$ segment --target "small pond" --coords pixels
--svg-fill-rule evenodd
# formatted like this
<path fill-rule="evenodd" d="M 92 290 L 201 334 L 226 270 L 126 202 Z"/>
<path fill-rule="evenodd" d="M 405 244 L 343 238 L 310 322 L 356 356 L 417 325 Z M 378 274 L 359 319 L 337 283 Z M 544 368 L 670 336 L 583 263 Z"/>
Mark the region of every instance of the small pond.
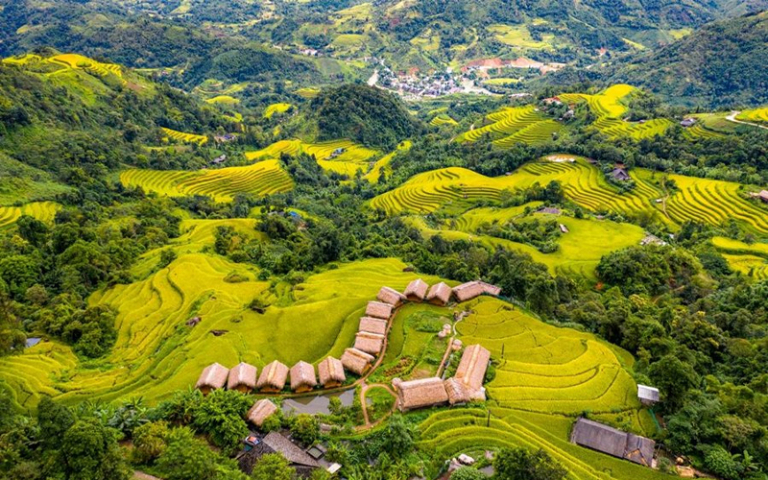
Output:
<path fill-rule="evenodd" d="M 342 392 L 302 397 L 284 399 L 282 408 L 285 413 L 293 412 L 297 414 L 330 414 L 329 405 L 331 398 L 336 397 L 340 399 L 342 406 L 349 406 L 353 404 L 355 393 L 355 389 L 353 388 Z"/>

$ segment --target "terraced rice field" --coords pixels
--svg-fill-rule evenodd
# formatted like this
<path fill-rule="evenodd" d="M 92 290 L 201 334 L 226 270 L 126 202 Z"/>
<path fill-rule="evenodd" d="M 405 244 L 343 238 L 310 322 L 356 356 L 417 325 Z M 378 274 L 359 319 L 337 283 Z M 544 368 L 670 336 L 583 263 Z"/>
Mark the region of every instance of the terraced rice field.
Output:
<path fill-rule="evenodd" d="M 532 105 L 521 107 L 506 107 L 490 114 L 486 118 L 490 123 L 486 125 L 466 132 L 458 137 L 456 141 L 471 142 L 487 139 L 497 146 L 503 148 L 512 146 L 517 143 L 537 144 L 552 139 L 552 134 L 562 129 L 562 125 L 555 121 L 546 118 Z"/>
<path fill-rule="evenodd" d="M 494 36 L 496 40 L 506 45 L 519 48 L 538 50 L 544 49 L 549 50 L 553 48 L 554 35 L 550 34 L 544 34 L 541 41 L 533 39 L 526 25 L 520 25 L 495 24 L 490 26 L 486 29 Z"/>
<path fill-rule="evenodd" d="M 250 160 L 260 160 L 272 158 L 279 158 L 280 154 L 295 155 L 302 153 L 315 157 L 316 161 L 323 169 L 352 177 L 360 170 L 365 171 L 369 170 L 369 161 L 380 153 L 379 152 L 354 143 L 348 140 L 337 140 L 317 143 L 313 144 L 304 142 L 300 140 L 283 140 L 258 151 L 245 153 L 246 157 Z"/>
<path fill-rule="evenodd" d="M 749 110 L 742 111 L 736 118 L 739 120 L 758 123 L 768 123 L 768 107 L 762 107 Z"/>
<path fill-rule="evenodd" d="M 123 171 L 120 175 L 120 180 L 123 185 L 131 187 L 140 187 L 147 191 L 169 196 L 204 195 L 223 202 L 231 201 L 236 193 L 247 193 L 257 196 L 264 196 L 287 191 L 293 188 L 292 178 L 281 167 L 277 160 L 270 160 L 243 167 L 234 167 L 212 170 L 186 171 L 170 171 L 135 169 Z"/>
<path fill-rule="evenodd" d="M 207 136 L 181 132 L 166 128 L 163 127 L 162 130 L 167 136 L 168 138 L 184 143 L 195 143 L 199 145 L 204 145 L 208 140 Z"/>
<path fill-rule="evenodd" d="M 11 227 L 22 215 L 27 215 L 47 223 L 52 223 L 57 212 L 62 208 L 60 204 L 54 202 L 47 201 L 43 202 L 34 202 L 25 204 L 21 207 L 13 206 L 0 206 L 0 230 Z"/>
<path fill-rule="evenodd" d="M 27 382 L 16 401 L 25 408 L 34 408 L 42 394 L 50 394 L 68 403 L 89 399 L 108 401 L 142 396 L 152 405 L 176 391 L 186 389 L 194 384 L 203 367 L 215 361 L 231 367 L 243 360 L 260 367 L 276 359 L 290 365 L 301 359 L 315 364 L 328 355 L 339 357 L 353 341 L 360 317 L 367 303 L 385 283 L 402 290 L 417 274 L 402 272 L 406 265 L 397 259 L 379 259 L 340 265 L 338 269 L 310 276 L 296 288 L 281 284 L 270 290 L 269 283 L 255 280 L 258 270 L 211 254 L 193 253 L 181 255 L 169 266 L 143 280 L 98 292 L 89 299 L 90 304 L 107 304 L 119 309 L 116 324 L 119 333 L 115 348 L 100 366 L 90 368 L 77 362 L 68 347 L 57 345 L 52 353 L 46 347 L 48 342 L 26 350 L 22 354 L 0 359 L 0 378 L 15 386 L 20 382 Z M 247 305 L 257 296 L 271 305 L 263 315 L 251 311 Z M 203 320 L 194 328 L 185 327 L 185 322 L 192 316 L 200 316 Z M 233 283 L 226 281 L 233 274 L 243 277 L 244 281 Z M 225 335 L 213 336 L 210 330 L 226 330 Z M 18 380 L 18 371 L 25 371 L 24 380 Z M 424 278 L 432 284 L 437 278 Z M 310 341 L 296 341 L 299 337 Z"/>
<path fill-rule="evenodd" d="M 389 165 L 397 151 L 406 151 L 410 149 L 412 145 L 412 142 L 406 140 L 400 144 L 395 152 L 392 152 L 384 156 L 375 163 L 368 173 L 367 173 L 362 177 L 371 183 L 378 183 L 382 173 L 383 173 L 387 176 L 391 175 L 392 171 L 391 167 Z"/>
<path fill-rule="evenodd" d="M 445 114 L 441 114 L 434 117 L 429 123 L 431 126 L 435 126 L 439 127 L 445 125 L 454 126 L 458 124 L 454 119 L 449 116 Z"/>
<path fill-rule="evenodd" d="M 220 95 L 204 100 L 207 102 L 205 103 L 220 105 L 234 106 L 240 103 L 240 100 L 236 98 L 229 95 Z"/>
<path fill-rule="evenodd" d="M 111 74 L 121 78 L 123 75 L 121 66 L 117 64 L 102 63 L 84 56 L 76 54 L 63 54 L 52 57 L 48 60 L 65 66 L 72 69 L 82 69 L 93 75 L 103 77 Z"/>
<path fill-rule="evenodd" d="M 282 114 L 286 112 L 291 109 L 293 105 L 289 103 L 276 103 L 268 106 L 265 110 L 263 116 L 264 118 L 271 119 L 273 115 L 278 114 Z"/>
<path fill-rule="evenodd" d="M 296 94 L 306 99 L 312 99 L 317 97 L 320 93 L 320 89 L 312 87 L 299 88 L 301 89 L 296 90 Z"/>
<path fill-rule="evenodd" d="M 628 109 L 623 100 L 637 90 L 633 86 L 618 83 L 595 95 L 579 94 L 562 94 L 558 97 L 566 103 L 573 103 L 586 102 L 597 119 L 592 125 L 602 133 L 611 138 L 630 138 L 638 140 L 664 134 L 673 124 L 669 119 L 653 119 L 642 123 L 638 122 L 632 123 L 623 121 L 622 117 L 627 113 Z"/>
<path fill-rule="evenodd" d="M 731 269 L 758 280 L 768 279 L 768 243 L 757 243 L 749 244 L 724 237 L 713 237 L 712 243 L 728 262 Z"/>
<path fill-rule="evenodd" d="M 685 129 L 685 136 L 691 140 L 720 138 L 724 138 L 726 136 L 724 134 L 707 128 L 705 124 L 698 123 L 691 127 Z"/>

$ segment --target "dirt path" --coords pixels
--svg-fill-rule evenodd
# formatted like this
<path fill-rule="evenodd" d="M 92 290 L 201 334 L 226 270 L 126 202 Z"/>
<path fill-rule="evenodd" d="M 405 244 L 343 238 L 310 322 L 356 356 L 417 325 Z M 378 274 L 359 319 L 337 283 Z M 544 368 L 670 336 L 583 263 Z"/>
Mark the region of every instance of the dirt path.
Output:
<path fill-rule="evenodd" d="M 725 117 L 728 121 L 739 124 L 747 125 L 763 129 L 768 130 L 768 127 L 759 124 L 737 120 L 736 117 L 742 112 L 738 111 L 733 111 L 731 114 Z"/>
<path fill-rule="evenodd" d="M 378 383 L 374 384 L 368 384 L 363 382 L 361 385 L 360 397 L 361 406 L 365 423 L 364 425 L 356 427 L 356 431 L 360 432 L 372 429 L 379 425 L 391 415 L 394 413 L 397 408 L 397 396 L 390 386 L 386 384 L 382 384 Z M 375 422 L 371 424 L 367 409 L 367 403 L 365 398 L 367 391 L 372 388 L 382 388 L 388 391 L 395 399 L 391 411 Z"/>
<path fill-rule="evenodd" d="M 162 480 L 157 477 L 152 476 L 140 471 L 134 471 L 133 475 L 132 480 Z"/>
<path fill-rule="evenodd" d="M 441 363 L 438 369 L 436 376 L 442 379 L 442 375 L 445 368 L 446 362 L 453 349 L 453 344 L 455 337 L 452 336 L 448 341 L 448 344 L 445 352 L 442 358 Z M 455 335 L 455 328 L 454 333 Z"/>

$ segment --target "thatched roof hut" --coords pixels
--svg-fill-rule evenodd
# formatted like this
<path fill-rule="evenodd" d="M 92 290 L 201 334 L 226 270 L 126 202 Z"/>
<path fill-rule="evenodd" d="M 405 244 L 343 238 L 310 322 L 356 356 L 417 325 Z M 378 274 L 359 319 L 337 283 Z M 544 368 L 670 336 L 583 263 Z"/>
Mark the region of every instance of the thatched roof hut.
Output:
<path fill-rule="evenodd" d="M 338 359 L 329 356 L 319 363 L 318 367 L 318 371 L 320 383 L 322 385 L 326 388 L 333 388 L 341 386 L 346 379 L 342 362 Z"/>
<path fill-rule="evenodd" d="M 256 465 L 263 455 L 277 453 L 284 457 L 300 478 L 309 478 L 314 470 L 321 468 L 320 464 L 306 452 L 293 443 L 279 432 L 269 432 L 255 447 L 238 457 L 239 468 L 249 476 Z"/>
<path fill-rule="evenodd" d="M 277 393 L 284 389 L 287 379 L 289 371 L 288 367 L 276 360 L 275 360 L 263 368 L 257 383 L 257 387 L 260 391 Z"/>
<path fill-rule="evenodd" d="M 485 294 L 494 296 L 498 296 L 502 290 L 498 287 L 481 281 L 471 281 L 453 288 L 453 293 L 458 302 L 464 302 L 475 298 Z"/>
<path fill-rule="evenodd" d="M 370 368 L 370 364 L 375 360 L 373 356 L 355 348 L 347 348 L 341 358 L 341 361 L 345 369 L 350 371 L 358 375 L 362 375 Z"/>
<path fill-rule="evenodd" d="M 243 393 L 247 393 L 256 388 L 257 370 L 255 366 L 242 362 L 230 370 L 229 373 L 227 388 L 230 390 L 237 390 Z"/>
<path fill-rule="evenodd" d="M 213 363 L 204 369 L 197 382 L 195 388 L 199 389 L 204 395 L 206 395 L 214 390 L 222 388 L 226 385 L 228 377 L 229 371 L 227 368 L 217 363 Z"/>
<path fill-rule="evenodd" d="M 290 369 L 291 384 L 291 388 L 293 391 L 298 393 L 311 391 L 317 384 L 317 380 L 314 367 L 310 364 L 303 361 L 299 361 Z"/>
<path fill-rule="evenodd" d="M 579 418 L 573 428 L 571 436 L 571 442 L 615 457 L 625 459 L 641 465 L 651 466 L 654 454 L 655 441 L 624 432 L 604 424 L 582 418 Z"/>
<path fill-rule="evenodd" d="M 429 287 L 427 283 L 420 279 L 416 279 L 409 283 L 404 292 L 405 297 L 410 301 L 419 302 L 423 301 L 426 297 L 428 292 Z"/>
<path fill-rule="evenodd" d="M 406 302 L 406 297 L 398 291 L 384 285 L 380 290 L 377 296 L 377 300 L 386 303 L 395 307 L 400 306 L 405 300 Z"/>
<path fill-rule="evenodd" d="M 449 398 L 444 385 L 443 380 L 437 377 L 436 377 L 393 383 L 396 387 L 399 400 L 398 406 L 401 411 L 406 411 L 421 408 L 445 404 L 449 402 Z"/>
<path fill-rule="evenodd" d="M 479 344 L 475 344 L 465 348 L 455 375 L 456 379 L 465 385 L 472 391 L 476 391 L 482 389 L 483 385 L 483 381 L 487 370 L 490 358 L 490 352 Z"/>
<path fill-rule="evenodd" d="M 359 324 L 359 331 L 362 332 L 375 333 L 373 334 L 385 335 L 387 330 L 387 322 L 383 320 L 371 317 L 361 317 Z"/>
<path fill-rule="evenodd" d="M 278 408 L 273 402 L 268 399 L 261 399 L 254 403 L 254 404 L 249 410 L 247 414 L 247 420 L 254 425 L 258 427 L 261 427 L 267 418 L 277 412 Z"/>
<path fill-rule="evenodd" d="M 428 302 L 437 305 L 444 306 L 450 301 L 452 290 L 447 284 L 441 282 L 432 286 L 429 291 L 426 298 Z"/>
<path fill-rule="evenodd" d="M 392 315 L 393 310 L 393 306 L 389 304 L 376 301 L 372 301 L 368 303 L 365 313 L 366 316 L 374 317 L 383 319 L 388 320 Z"/>
<path fill-rule="evenodd" d="M 451 406 L 452 405 L 467 403 L 473 400 L 471 393 L 464 384 L 452 377 L 444 381 L 444 387 L 448 396 L 448 400 Z"/>
<path fill-rule="evenodd" d="M 359 332 L 356 337 L 354 348 L 373 355 L 378 355 L 381 351 L 383 347 L 385 339 L 384 335 L 365 332 Z"/>

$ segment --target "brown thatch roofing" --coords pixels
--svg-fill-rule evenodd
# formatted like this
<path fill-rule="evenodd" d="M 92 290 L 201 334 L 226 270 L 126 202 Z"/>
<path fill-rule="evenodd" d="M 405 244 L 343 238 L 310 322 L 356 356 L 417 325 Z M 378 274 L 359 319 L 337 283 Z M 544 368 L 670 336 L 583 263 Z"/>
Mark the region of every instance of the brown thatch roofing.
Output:
<path fill-rule="evenodd" d="M 277 412 L 278 408 L 273 402 L 268 399 L 261 399 L 256 402 L 247 413 L 247 420 L 258 427 L 261 427 L 267 418 Z"/>
<path fill-rule="evenodd" d="M 264 389 L 282 390 L 285 386 L 289 371 L 288 367 L 276 360 L 275 360 L 263 368 L 257 383 L 257 388 Z"/>
<path fill-rule="evenodd" d="M 393 310 L 393 306 L 385 303 L 374 301 L 368 303 L 365 313 L 366 316 L 374 317 L 384 319 L 388 319 L 391 317 Z"/>
<path fill-rule="evenodd" d="M 359 331 L 373 333 L 382 335 L 386 334 L 387 326 L 387 322 L 383 320 L 377 318 L 369 317 L 361 317 L 359 324 Z"/>
<path fill-rule="evenodd" d="M 195 388 L 219 389 L 224 387 L 228 378 L 229 370 L 225 367 L 217 363 L 213 363 L 204 369 L 197 382 Z"/>
<path fill-rule="evenodd" d="M 426 298 L 428 291 L 429 287 L 427 283 L 420 279 L 416 279 L 409 283 L 404 292 L 405 297 L 409 300 L 414 301 L 422 301 Z"/>
<path fill-rule="evenodd" d="M 241 362 L 241 363 L 232 368 L 229 372 L 228 383 L 227 387 L 231 390 L 237 389 L 239 387 L 246 387 L 253 390 L 256 386 L 257 368 L 247 363 Z"/>
<path fill-rule="evenodd" d="M 652 440 L 627 433 L 603 424 L 582 418 L 579 418 L 573 428 L 571 439 L 572 443 L 620 458 L 626 459 L 642 465 L 651 466 L 656 443 Z"/>
<path fill-rule="evenodd" d="M 278 432 L 271 432 L 261 441 L 267 446 L 275 452 L 281 454 L 292 466 L 297 465 L 315 468 L 319 468 L 320 464 L 308 454 L 301 449 L 284 436 Z"/>
<path fill-rule="evenodd" d="M 433 285 L 430 289 L 427 295 L 427 301 L 435 304 L 442 305 L 446 305 L 450 300 L 452 289 L 446 284 L 440 281 L 440 283 Z"/>
<path fill-rule="evenodd" d="M 318 368 L 319 379 L 321 384 L 326 386 L 330 384 L 339 383 L 343 383 L 346 379 L 344 371 L 344 367 L 341 361 L 333 357 L 329 356 L 319 363 Z"/>
<path fill-rule="evenodd" d="M 317 385 L 317 381 L 314 367 L 310 364 L 303 361 L 299 361 L 290 369 L 291 385 L 291 389 L 294 391 L 303 387 L 313 388 Z"/>
<path fill-rule="evenodd" d="M 475 298 L 481 295 L 486 294 L 494 296 L 498 296 L 502 290 L 498 287 L 481 281 L 471 281 L 473 282 L 468 282 L 453 288 L 453 293 L 459 302 L 464 302 Z"/>
<path fill-rule="evenodd" d="M 347 348 L 341 358 L 341 361 L 345 369 L 362 376 L 366 369 L 374 360 L 373 356 L 357 349 L 353 348 Z"/>
<path fill-rule="evenodd" d="M 380 290 L 377 296 L 377 300 L 388 304 L 396 307 L 402 304 L 406 300 L 405 296 L 396 290 L 386 286 L 383 286 Z"/>
<path fill-rule="evenodd" d="M 356 335 L 356 338 L 354 348 L 373 355 L 378 355 L 381 351 L 383 347 L 385 338 L 383 335 L 365 332 L 361 332 Z"/>
<path fill-rule="evenodd" d="M 490 352 L 478 344 L 466 347 L 465 349 L 455 375 L 456 379 L 465 385 L 471 390 L 478 390 L 482 388 L 484 379 L 490 358 Z"/>
<path fill-rule="evenodd" d="M 466 403 L 474 399 L 465 385 L 454 378 L 450 378 L 444 381 L 444 385 L 448 398 L 450 404 L 452 405 Z"/>
<path fill-rule="evenodd" d="M 401 382 L 397 385 L 397 389 L 399 398 L 399 408 L 402 410 L 409 410 L 438 405 L 448 403 L 449 398 L 444 385 L 443 380 L 437 377 Z"/>

